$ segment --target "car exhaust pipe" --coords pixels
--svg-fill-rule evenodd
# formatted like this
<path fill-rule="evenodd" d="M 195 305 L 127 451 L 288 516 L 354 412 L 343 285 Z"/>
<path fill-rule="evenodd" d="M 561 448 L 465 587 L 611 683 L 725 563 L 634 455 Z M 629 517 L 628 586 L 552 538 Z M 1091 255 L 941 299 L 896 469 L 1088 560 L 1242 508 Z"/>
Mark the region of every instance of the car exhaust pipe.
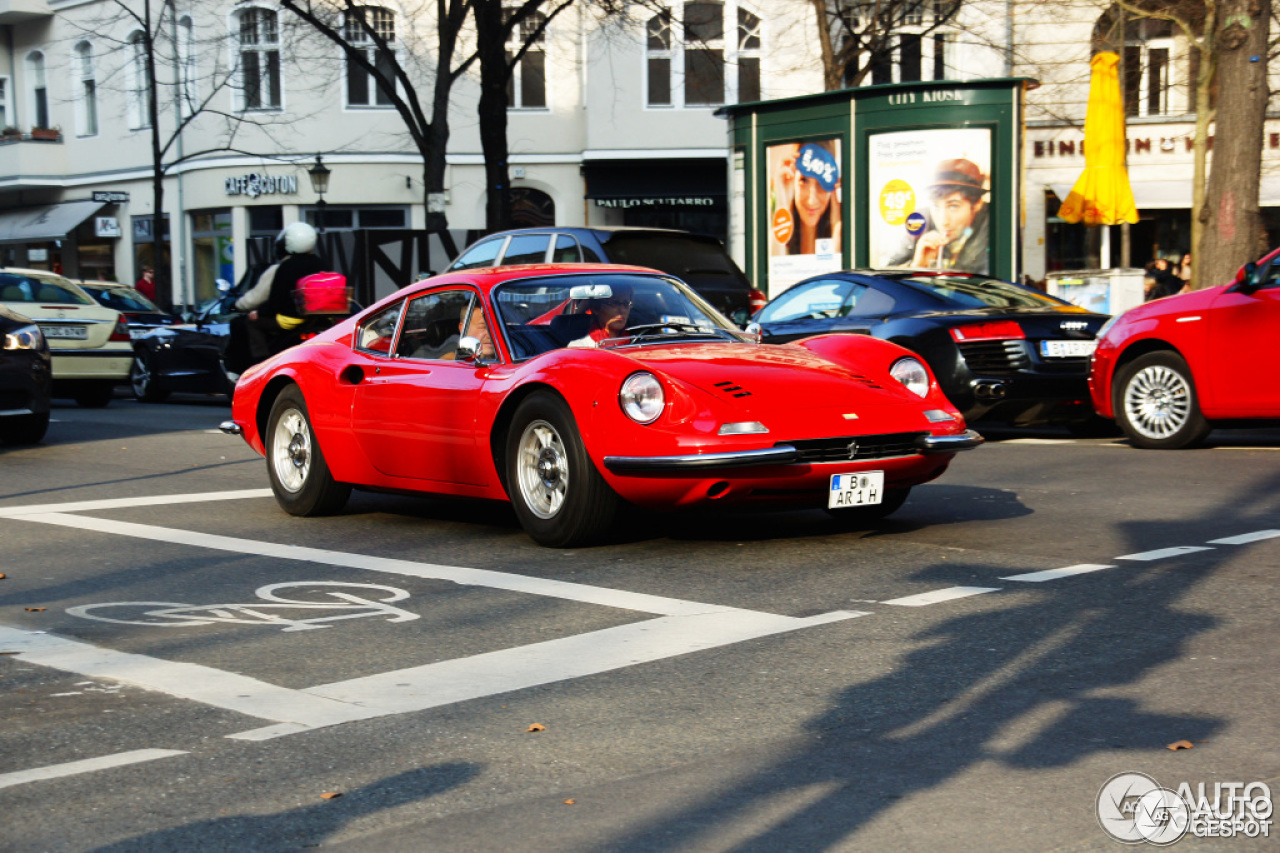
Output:
<path fill-rule="evenodd" d="M 711 485 L 706 492 L 706 497 L 710 500 L 714 500 L 719 499 L 727 495 L 731 489 L 731 484 L 726 481 L 720 481 Z"/>
<path fill-rule="evenodd" d="M 980 400 L 989 401 L 997 401 L 1005 398 L 1007 391 L 1006 385 L 1002 382 L 990 380 L 976 380 L 973 384 L 975 397 Z"/>

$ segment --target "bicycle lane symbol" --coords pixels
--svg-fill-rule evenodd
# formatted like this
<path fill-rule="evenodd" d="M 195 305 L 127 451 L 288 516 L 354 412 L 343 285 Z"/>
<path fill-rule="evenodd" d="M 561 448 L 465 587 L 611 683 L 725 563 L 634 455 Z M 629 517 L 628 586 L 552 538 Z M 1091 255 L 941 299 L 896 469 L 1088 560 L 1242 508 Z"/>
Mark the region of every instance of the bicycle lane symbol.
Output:
<path fill-rule="evenodd" d="M 409 597 L 408 591 L 389 586 L 340 582 L 304 582 L 279 583 L 260 587 L 254 593 L 262 602 L 197 605 L 169 602 L 112 602 L 76 606 L 66 609 L 69 615 L 108 623 L 154 627 L 190 627 L 217 624 L 243 624 L 279 627 L 285 632 L 330 628 L 329 623 L 350 619 L 385 616 L 387 622 L 404 622 L 417 620 L 420 616 L 392 605 Z M 318 615 L 302 618 L 281 615 L 289 613 L 339 611 L 331 615 Z M 289 589 L 297 596 L 305 589 L 312 592 L 312 597 L 288 598 L 279 593 Z M 114 616 L 103 615 L 107 610 L 115 610 Z M 362 594 L 335 589 L 360 590 Z"/>

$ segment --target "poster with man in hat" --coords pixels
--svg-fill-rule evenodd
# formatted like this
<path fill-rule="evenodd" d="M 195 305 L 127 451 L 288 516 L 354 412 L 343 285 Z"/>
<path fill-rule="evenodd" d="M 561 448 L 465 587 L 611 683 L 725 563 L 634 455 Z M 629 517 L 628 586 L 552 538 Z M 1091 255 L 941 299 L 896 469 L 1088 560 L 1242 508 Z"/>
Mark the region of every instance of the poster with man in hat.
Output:
<path fill-rule="evenodd" d="M 956 270 L 987 274 L 990 270 L 990 129 L 963 128 L 882 133 L 871 138 L 870 167 L 871 216 L 870 243 L 872 263 L 880 267 Z"/>

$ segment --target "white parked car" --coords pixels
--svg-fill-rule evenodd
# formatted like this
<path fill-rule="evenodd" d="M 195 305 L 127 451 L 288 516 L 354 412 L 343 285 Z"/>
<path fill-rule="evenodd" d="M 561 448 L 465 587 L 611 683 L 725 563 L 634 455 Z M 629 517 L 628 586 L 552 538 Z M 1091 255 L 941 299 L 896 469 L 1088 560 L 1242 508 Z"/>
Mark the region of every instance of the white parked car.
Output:
<path fill-rule="evenodd" d="M 112 399 L 115 384 L 128 381 L 133 355 L 128 327 L 120 312 L 100 305 L 70 280 L 49 271 L 15 268 L 0 268 L 0 303 L 36 322 L 48 343 L 52 356 L 54 396 L 70 396 L 82 407 L 105 407 Z"/>

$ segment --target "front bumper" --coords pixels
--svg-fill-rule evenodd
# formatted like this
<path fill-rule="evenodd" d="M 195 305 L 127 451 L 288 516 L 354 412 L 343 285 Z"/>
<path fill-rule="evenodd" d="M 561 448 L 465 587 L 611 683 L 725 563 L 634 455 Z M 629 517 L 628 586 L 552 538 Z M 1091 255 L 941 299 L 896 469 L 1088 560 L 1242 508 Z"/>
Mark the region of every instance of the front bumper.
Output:
<path fill-rule="evenodd" d="M 620 474 L 688 471 L 693 472 L 718 469 L 732 469 L 770 465 L 785 465 L 799 461 L 800 453 L 796 448 L 786 444 L 781 444 L 774 447 L 734 452 L 651 457 L 606 456 L 603 460 L 605 466 L 610 472 Z M 958 435 L 924 435 L 916 442 L 915 449 L 920 454 L 952 453 L 979 447 L 985 440 L 974 429 Z"/>

